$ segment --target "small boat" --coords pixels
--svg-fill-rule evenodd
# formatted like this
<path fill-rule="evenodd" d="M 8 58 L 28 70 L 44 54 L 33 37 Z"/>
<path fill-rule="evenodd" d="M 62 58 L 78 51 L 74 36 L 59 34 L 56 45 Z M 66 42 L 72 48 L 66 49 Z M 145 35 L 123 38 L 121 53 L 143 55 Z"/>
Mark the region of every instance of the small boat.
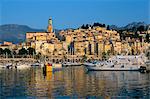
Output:
<path fill-rule="evenodd" d="M 43 68 L 44 64 L 45 63 L 42 63 L 38 61 L 30 65 L 33 66 L 42 66 Z"/>
<path fill-rule="evenodd" d="M 114 68 L 114 64 L 110 62 L 106 61 L 98 61 L 100 62 L 96 62 L 88 63 L 84 64 L 88 70 L 92 70 L 96 71 L 101 70 L 111 70 L 112 68 L 113 66 Z"/>
<path fill-rule="evenodd" d="M 35 63 L 31 64 L 31 66 L 41 66 L 41 64 L 39 63 Z"/>
<path fill-rule="evenodd" d="M 32 67 L 28 64 L 16 64 L 18 65 L 14 66 L 14 68 L 19 69 L 26 69 Z"/>
<path fill-rule="evenodd" d="M 73 62 L 64 62 L 63 65 L 64 67 L 71 66 L 81 66 L 81 63 Z"/>

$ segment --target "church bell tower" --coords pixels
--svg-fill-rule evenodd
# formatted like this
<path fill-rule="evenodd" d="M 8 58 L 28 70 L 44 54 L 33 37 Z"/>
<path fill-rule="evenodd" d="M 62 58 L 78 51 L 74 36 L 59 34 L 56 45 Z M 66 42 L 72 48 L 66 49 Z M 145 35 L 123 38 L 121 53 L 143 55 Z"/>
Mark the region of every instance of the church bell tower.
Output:
<path fill-rule="evenodd" d="M 47 32 L 53 33 L 51 32 L 53 32 L 52 19 L 53 18 L 49 18 L 48 23 Z"/>

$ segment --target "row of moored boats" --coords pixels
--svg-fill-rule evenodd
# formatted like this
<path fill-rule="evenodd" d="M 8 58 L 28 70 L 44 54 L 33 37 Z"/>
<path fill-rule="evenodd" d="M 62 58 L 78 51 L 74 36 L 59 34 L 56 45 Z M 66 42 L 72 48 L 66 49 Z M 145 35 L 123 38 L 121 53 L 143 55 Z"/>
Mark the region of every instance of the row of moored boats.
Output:
<path fill-rule="evenodd" d="M 52 62 L 53 68 L 61 68 L 63 65 L 64 67 L 71 66 L 81 66 L 82 64 L 89 70 L 103 70 L 120 71 L 143 71 L 147 70 L 145 71 L 150 71 L 150 61 L 148 61 L 147 56 L 146 58 L 144 54 L 140 54 L 142 55 L 121 55 L 113 56 L 107 60 L 101 61 L 93 61 L 81 63 L 75 62 L 71 62 L 57 63 L 53 63 Z M 6 68 L 10 69 L 14 68 L 21 69 L 28 68 L 34 66 L 39 66 L 44 67 L 45 63 L 41 62 L 38 62 L 38 61 L 34 63 L 22 62 L 12 63 L 0 64 L 0 68 Z"/>

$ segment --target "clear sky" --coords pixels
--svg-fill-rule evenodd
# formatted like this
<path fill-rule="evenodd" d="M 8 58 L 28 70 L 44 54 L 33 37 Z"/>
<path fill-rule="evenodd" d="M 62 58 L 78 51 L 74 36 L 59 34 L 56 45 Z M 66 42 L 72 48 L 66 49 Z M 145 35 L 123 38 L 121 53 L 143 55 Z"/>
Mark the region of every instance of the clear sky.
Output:
<path fill-rule="evenodd" d="M 52 17 L 53 21 L 54 28 L 58 29 L 69 28 L 76 28 L 82 25 L 82 24 L 98 22 L 108 24 L 113 24 L 119 26 L 123 26 L 127 24 L 133 22 L 137 21 L 135 22 L 143 21 L 147 23 L 150 23 L 150 7 L 149 9 L 150 4 L 150 0 L 0 0 L 0 24 L 16 24 L 27 25 L 33 28 L 37 28 L 44 29 L 47 27 L 48 22 L 47 22 L 50 16 Z"/>

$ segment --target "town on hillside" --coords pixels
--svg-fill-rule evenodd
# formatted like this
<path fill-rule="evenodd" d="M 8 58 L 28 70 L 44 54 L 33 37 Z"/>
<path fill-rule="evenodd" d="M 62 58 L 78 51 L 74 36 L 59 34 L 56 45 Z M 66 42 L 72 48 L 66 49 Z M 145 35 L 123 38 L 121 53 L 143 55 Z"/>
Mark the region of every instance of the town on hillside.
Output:
<path fill-rule="evenodd" d="M 59 31 L 59 33 L 57 36 L 56 34 L 52 24 L 52 20 L 51 17 L 48 21 L 48 24 L 47 31 L 35 32 L 37 31 L 33 32 L 28 31 L 26 34 L 26 41 L 18 44 L 12 44 L 12 42 L 8 42 L 6 41 L 2 44 L 0 46 L 0 57 L 4 58 L 9 57 L 29 57 L 36 58 L 38 59 L 42 57 L 46 57 L 49 60 L 55 62 L 70 61 L 74 61 L 79 62 L 77 61 L 92 60 L 96 60 L 109 59 L 107 58 L 113 55 L 138 55 L 142 53 L 146 53 L 149 57 L 150 56 L 150 52 L 148 52 L 148 49 L 150 49 L 150 42 L 149 44 L 150 35 L 149 37 L 150 31 L 150 26 L 145 30 L 143 31 L 140 26 L 139 31 L 134 32 L 126 30 L 122 31 L 122 33 L 120 33 L 116 30 L 114 29 L 110 29 L 109 26 L 105 26 L 105 24 L 94 23 L 93 25 L 82 25 L 80 28 L 76 29 L 68 29 Z"/>

